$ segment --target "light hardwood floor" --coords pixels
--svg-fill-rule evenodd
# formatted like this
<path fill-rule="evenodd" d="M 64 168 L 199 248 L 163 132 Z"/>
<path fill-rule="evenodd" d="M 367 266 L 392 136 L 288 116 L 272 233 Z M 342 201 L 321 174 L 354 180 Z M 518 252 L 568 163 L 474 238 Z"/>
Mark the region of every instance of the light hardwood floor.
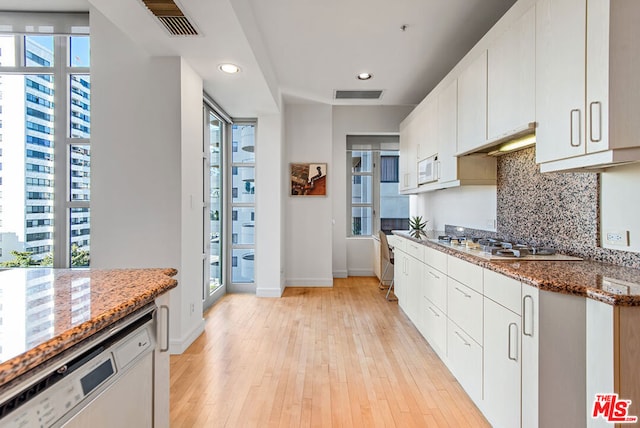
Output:
<path fill-rule="evenodd" d="M 171 427 L 297 427 L 301 426 L 342 427 L 480 427 L 489 426 L 485 419 L 395 302 L 386 302 L 375 278 L 336 279 L 333 288 L 287 288 L 281 299 L 263 298 L 240 294 L 227 295 L 205 314 L 206 322 L 205 332 L 184 354 L 171 357 Z"/>

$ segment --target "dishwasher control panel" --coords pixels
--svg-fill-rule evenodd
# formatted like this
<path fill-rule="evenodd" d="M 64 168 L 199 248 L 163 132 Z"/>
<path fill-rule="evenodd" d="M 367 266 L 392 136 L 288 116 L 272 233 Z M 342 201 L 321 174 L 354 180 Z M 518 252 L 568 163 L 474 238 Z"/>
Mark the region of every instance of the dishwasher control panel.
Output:
<path fill-rule="evenodd" d="M 22 404 L 0 420 L 0 428 L 22 428 L 59 426 L 93 399 L 94 393 L 99 394 L 144 355 L 151 351 L 155 345 L 151 329 L 152 324 L 148 323 L 132 331 L 122 332 L 121 337 L 107 341 L 104 345 L 96 347 L 57 369 L 54 374 L 57 378 L 52 385 L 41 391 L 37 391 L 37 387 L 28 388 L 20 394 L 25 396 Z"/>

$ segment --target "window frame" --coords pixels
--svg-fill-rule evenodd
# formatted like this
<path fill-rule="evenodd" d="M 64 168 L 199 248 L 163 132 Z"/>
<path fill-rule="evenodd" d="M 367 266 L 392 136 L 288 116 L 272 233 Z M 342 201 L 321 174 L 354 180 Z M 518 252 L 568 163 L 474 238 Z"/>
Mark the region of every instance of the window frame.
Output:
<path fill-rule="evenodd" d="M 71 79 L 73 75 L 90 75 L 90 67 L 76 67 L 71 65 L 71 37 L 90 37 L 87 25 L 86 32 L 69 34 L 29 33 L 0 33 L 0 35 L 9 35 L 14 36 L 15 49 L 15 66 L 0 66 L 0 74 L 7 75 L 52 75 L 54 84 L 54 91 L 53 102 L 55 107 L 53 122 L 53 166 L 54 170 L 53 177 L 54 184 L 53 189 L 54 196 L 53 207 L 53 268 L 71 268 L 71 251 L 72 247 L 71 238 L 71 212 L 73 208 L 85 208 L 90 209 L 90 200 L 73 200 L 71 185 L 71 147 L 80 145 L 90 147 L 90 138 L 71 137 L 71 106 L 72 102 L 71 89 Z M 25 65 L 25 53 L 26 47 L 25 38 L 30 36 L 48 36 L 53 37 L 53 48 L 54 64 L 50 67 Z M 6 16 L 12 13 L 3 13 L 0 17 L 0 23 Z"/>

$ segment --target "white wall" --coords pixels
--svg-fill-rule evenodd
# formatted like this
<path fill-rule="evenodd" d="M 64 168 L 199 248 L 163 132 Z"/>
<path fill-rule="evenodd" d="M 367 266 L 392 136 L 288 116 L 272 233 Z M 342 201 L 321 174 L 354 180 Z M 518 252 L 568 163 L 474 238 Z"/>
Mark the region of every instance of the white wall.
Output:
<path fill-rule="evenodd" d="M 284 261 L 281 249 L 284 242 L 284 231 L 283 227 L 286 214 L 283 209 L 284 182 L 288 165 L 283 159 L 284 147 L 282 131 L 282 115 L 259 116 L 257 127 L 256 142 L 256 187 L 256 258 L 255 263 L 256 295 L 264 297 L 280 297 L 284 289 Z"/>
<path fill-rule="evenodd" d="M 419 194 L 412 197 L 410 202 L 411 206 L 410 212 L 411 216 L 420 215 L 429 220 L 426 229 L 430 230 L 443 231 L 445 224 L 456 225 L 485 230 L 495 231 L 496 208 L 497 204 L 496 197 L 496 186 L 465 186 Z"/>
<path fill-rule="evenodd" d="M 95 8 L 91 8 L 92 94 L 92 145 L 91 260 L 93 268 L 117 268 L 174 267 L 178 269 L 178 287 L 171 291 L 171 336 L 172 352 L 181 352 L 203 328 L 201 312 L 201 284 L 196 280 L 201 269 L 195 247 L 201 245 L 201 209 L 196 208 L 198 199 L 191 200 L 190 195 L 197 195 L 201 199 L 202 174 L 201 169 L 202 107 L 202 82 L 179 57 L 150 57 L 121 32 Z M 191 164 L 196 158 L 196 146 L 199 158 L 196 169 Z M 185 171 L 183 164 L 194 171 Z M 195 312 L 189 311 L 194 304 Z"/>
<path fill-rule="evenodd" d="M 286 286 L 333 286 L 331 259 L 332 261 L 332 244 L 331 222 L 332 216 L 332 196 L 339 171 L 344 170 L 332 162 L 332 149 L 331 140 L 332 118 L 331 106 L 322 104 L 287 104 L 285 111 L 285 132 L 287 163 L 284 168 L 288 175 L 289 163 L 327 163 L 327 197 L 297 197 L 287 196 L 286 209 L 285 253 L 286 257 Z M 272 174 L 279 174 L 275 169 Z"/>
<path fill-rule="evenodd" d="M 601 234 L 603 247 L 619 250 L 636 252 L 640 252 L 640 198 L 638 194 L 638 183 L 640 183 L 640 163 L 606 169 L 601 175 Z M 629 231 L 629 246 L 618 246 L 605 244 L 604 238 L 607 231 Z"/>
<path fill-rule="evenodd" d="M 346 277 L 350 271 L 355 274 L 369 272 L 373 273 L 373 246 L 371 238 L 347 238 L 347 218 L 346 135 L 367 134 L 399 133 L 399 124 L 410 112 L 413 107 L 407 106 L 334 106 L 332 117 L 333 126 L 332 135 L 333 152 L 332 157 L 332 177 L 330 191 L 330 195 L 332 203 L 333 234 L 332 257 L 332 273 L 334 277 Z"/>

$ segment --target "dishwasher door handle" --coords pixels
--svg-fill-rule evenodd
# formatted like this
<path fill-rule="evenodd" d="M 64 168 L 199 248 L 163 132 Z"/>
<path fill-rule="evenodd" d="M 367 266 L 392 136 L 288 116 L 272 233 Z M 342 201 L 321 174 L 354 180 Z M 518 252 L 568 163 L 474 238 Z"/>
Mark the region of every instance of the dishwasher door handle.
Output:
<path fill-rule="evenodd" d="M 169 344 L 170 338 L 169 340 L 170 314 L 170 310 L 168 306 L 166 305 L 161 305 L 159 309 L 161 314 L 163 309 L 166 315 L 166 320 L 164 324 L 165 328 L 165 332 L 164 339 L 165 339 L 164 344 L 162 342 L 160 345 L 160 352 L 167 352 L 169 349 Z"/>

